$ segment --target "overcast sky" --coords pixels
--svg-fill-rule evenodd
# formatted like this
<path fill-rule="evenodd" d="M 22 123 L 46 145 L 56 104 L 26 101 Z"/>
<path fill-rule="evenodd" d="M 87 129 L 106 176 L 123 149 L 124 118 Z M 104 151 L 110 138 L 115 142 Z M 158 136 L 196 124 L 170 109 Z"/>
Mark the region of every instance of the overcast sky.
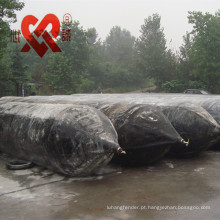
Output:
<path fill-rule="evenodd" d="M 182 43 L 182 37 L 186 32 L 191 30 L 192 27 L 188 23 L 187 15 L 189 11 L 198 11 L 214 13 L 220 8 L 220 0 L 58 0 L 22 0 L 25 2 L 25 6 L 21 12 L 17 12 L 18 22 L 10 26 L 13 28 L 20 29 L 21 22 L 24 16 L 31 14 L 41 20 L 47 13 L 53 13 L 62 21 L 64 13 L 71 13 L 73 20 L 78 20 L 85 30 L 86 28 L 95 27 L 100 37 L 103 39 L 108 35 L 109 31 L 113 26 L 118 25 L 128 30 L 137 38 L 140 34 L 140 28 L 146 18 L 154 13 L 158 13 L 161 17 L 161 24 L 164 28 L 164 32 L 167 40 L 167 47 L 177 50 Z"/>

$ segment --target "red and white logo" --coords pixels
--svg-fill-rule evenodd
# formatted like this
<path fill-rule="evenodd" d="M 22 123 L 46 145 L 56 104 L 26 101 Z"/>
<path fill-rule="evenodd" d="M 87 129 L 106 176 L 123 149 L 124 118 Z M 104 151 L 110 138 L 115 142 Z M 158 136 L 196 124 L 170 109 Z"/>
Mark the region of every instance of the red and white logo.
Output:
<path fill-rule="evenodd" d="M 42 37 L 44 41 L 40 44 L 35 38 L 32 34 L 29 29 L 30 24 L 31 25 L 35 26 L 38 21 L 38 20 L 35 16 L 31 15 L 27 15 L 22 21 L 21 28 L 22 34 L 27 41 L 27 42 L 22 49 L 21 52 L 28 52 L 32 47 L 40 57 L 43 57 L 49 48 L 54 52 L 62 52 L 54 40 L 55 39 L 56 39 L 59 33 L 60 29 L 60 22 L 58 18 L 53 14 L 47 14 L 42 20 L 39 24 L 34 31 L 35 36 L 38 38 Z M 50 35 L 46 29 L 49 24 L 52 24 L 51 35 Z M 52 34 L 53 38 L 51 36 Z"/>

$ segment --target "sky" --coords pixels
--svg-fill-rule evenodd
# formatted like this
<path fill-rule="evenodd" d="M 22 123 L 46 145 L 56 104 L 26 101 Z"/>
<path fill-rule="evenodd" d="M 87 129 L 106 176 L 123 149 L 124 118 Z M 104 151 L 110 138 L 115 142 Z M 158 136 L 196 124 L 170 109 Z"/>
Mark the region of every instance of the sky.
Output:
<path fill-rule="evenodd" d="M 161 25 L 164 29 L 164 33 L 167 40 L 167 47 L 175 51 L 180 47 L 183 42 L 182 38 L 185 33 L 191 31 L 192 25 L 188 23 L 187 14 L 188 16 L 188 11 L 199 11 L 213 13 L 220 9 L 220 0 L 58 0 L 22 0 L 25 2 L 25 6 L 21 11 L 17 12 L 17 22 L 11 25 L 11 29 L 20 29 L 22 19 L 27 15 L 33 15 L 38 18 L 40 22 L 45 15 L 51 13 L 55 14 L 61 22 L 63 19 L 63 15 L 67 13 L 71 14 L 73 20 L 78 20 L 84 29 L 95 27 L 101 39 L 104 40 L 112 27 L 117 25 L 130 31 L 132 35 L 136 37 L 140 36 L 140 29 L 142 24 L 144 24 L 144 19 L 150 16 L 154 13 L 158 13 L 161 17 Z M 35 28 L 33 26 L 30 30 Z"/>

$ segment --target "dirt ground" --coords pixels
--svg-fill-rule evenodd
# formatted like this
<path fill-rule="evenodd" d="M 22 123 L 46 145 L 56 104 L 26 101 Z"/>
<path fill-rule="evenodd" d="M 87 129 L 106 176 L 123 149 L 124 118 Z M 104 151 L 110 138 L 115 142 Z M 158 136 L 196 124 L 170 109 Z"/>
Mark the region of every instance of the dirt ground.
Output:
<path fill-rule="evenodd" d="M 12 159 L 7 156 L 0 153 L 0 220 L 15 219 L 39 219 L 43 220 L 52 219 L 66 220 L 73 219 L 159 219 L 167 219 L 171 220 L 176 219 L 211 219 L 215 220 L 220 218 L 220 152 L 208 151 L 197 157 L 189 159 L 178 159 L 166 158 L 152 166 L 140 167 L 122 167 L 114 165 L 109 165 L 99 172 L 96 176 L 83 178 L 68 178 L 45 169 L 36 166 L 30 169 L 13 171 L 5 169 L 5 163 Z"/>

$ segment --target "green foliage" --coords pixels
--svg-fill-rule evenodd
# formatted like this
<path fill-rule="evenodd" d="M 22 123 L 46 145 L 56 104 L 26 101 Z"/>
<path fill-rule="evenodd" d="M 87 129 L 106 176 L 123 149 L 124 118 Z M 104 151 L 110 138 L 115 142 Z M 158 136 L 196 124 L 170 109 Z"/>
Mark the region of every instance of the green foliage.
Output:
<path fill-rule="evenodd" d="M 49 58 L 50 54 L 54 53 L 50 50 L 47 51 L 45 55 L 41 58 L 35 51 L 35 50 L 31 48 L 29 52 L 25 53 L 24 51 L 23 53 L 19 52 L 20 53 L 20 54 L 22 57 L 22 64 L 26 69 L 27 74 L 28 72 L 30 79 L 31 77 L 31 82 L 36 83 L 43 83 L 43 79 L 42 76 L 44 71 L 45 73 L 45 66 L 47 65 Z M 21 41 L 20 44 L 15 44 L 11 43 L 7 46 L 9 46 L 9 50 L 14 50 L 16 46 L 18 50 L 19 51 L 23 48 L 24 44 L 25 46 L 26 41 L 22 36 L 20 40 Z"/>
<path fill-rule="evenodd" d="M 78 91 L 84 93 L 90 93 L 95 90 L 96 86 L 95 82 L 94 81 L 90 79 L 85 77 L 85 78 L 82 79 L 80 84 L 79 89 Z"/>
<path fill-rule="evenodd" d="M 30 77 L 28 75 L 26 71 L 27 67 L 23 65 L 23 57 L 18 47 L 14 47 L 16 48 L 10 52 L 11 56 L 12 63 L 11 67 L 12 77 L 11 79 L 14 83 L 19 84 L 24 83 L 28 81 Z"/>
<path fill-rule="evenodd" d="M 14 87 L 13 91 L 10 91 L 15 95 L 19 94 L 19 90 L 21 93 L 21 84 L 29 82 L 30 78 L 30 76 L 27 71 L 27 66 L 25 66 L 24 62 L 24 58 L 22 53 L 20 53 L 20 46 L 17 44 L 16 44 L 12 47 L 11 47 L 8 53 L 6 53 L 10 58 L 10 63 L 11 63 L 9 72 L 11 73 L 9 79 L 11 83 L 13 83 Z"/>
<path fill-rule="evenodd" d="M 193 30 L 189 33 L 186 34 L 183 38 L 184 43 L 180 48 L 180 54 L 178 63 L 177 67 L 176 76 L 173 78 L 185 86 L 185 89 L 189 88 L 198 89 L 206 89 L 214 93 L 220 93 L 219 81 L 220 83 L 220 35 L 220 13 L 218 12 L 214 15 L 209 13 L 195 12 L 189 12 L 189 23 L 193 25 Z M 166 83 L 162 86 L 168 91 L 178 90 L 179 85 L 177 85 L 171 81 L 172 82 Z M 173 88 L 176 86 L 178 88 Z"/>
<path fill-rule="evenodd" d="M 13 22 L 16 22 L 16 16 L 15 11 L 21 10 L 24 6 L 24 3 L 17 0 L 1 0 L 0 3 L 0 96 L 9 95 L 16 95 L 16 89 L 15 82 L 20 81 L 19 76 L 22 76 L 23 72 L 17 72 L 16 71 L 16 67 L 18 71 L 19 71 L 21 66 L 19 62 L 21 61 L 20 56 L 20 54 L 16 52 L 12 57 L 9 50 L 6 49 L 8 43 L 10 39 L 10 28 L 9 24 Z"/>
<path fill-rule="evenodd" d="M 19 46 L 16 44 L 15 46 L 7 49 L 8 52 L 4 54 L 4 55 L 0 61 L 0 88 L 0 96 L 11 95 L 17 95 L 17 90 L 21 85 L 22 83 L 26 83 L 31 79 L 26 70 L 28 68 L 23 64 L 24 62 L 22 54 L 20 52 Z"/>
<path fill-rule="evenodd" d="M 190 80 L 188 83 L 188 87 L 190 88 L 197 89 L 205 89 L 203 90 L 207 89 L 206 85 L 202 82 L 198 80 L 194 81 Z"/>
<path fill-rule="evenodd" d="M 86 32 L 79 26 L 79 22 L 74 21 L 70 27 L 71 31 L 71 41 L 63 41 L 60 39 L 58 40 L 58 44 L 62 51 L 62 53 L 54 53 L 50 55 L 48 64 L 46 68 L 46 72 L 44 73 L 43 78 L 53 92 L 57 94 L 69 94 L 79 92 L 81 82 L 83 78 L 87 68 L 89 60 L 89 48 L 87 40 Z M 62 27 L 64 29 L 64 23 Z"/>
<path fill-rule="evenodd" d="M 191 61 L 189 57 L 189 55 L 192 45 L 192 40 L 189 33 L 187 33 L 183 38 L 184 43 L 183 44 L 180 48 L 179 64 L 177 68 L 177 78 L 180 80 L 185 82 L 185 84 L 188 84 L 189 80 L 192 78 L 190 73 L 193 67 L 193 63 Z"/>
<path fill-rule="evenodd" d="M 5 18 L 7 22 L 13 22 L 13 23 L 17 21 L 15 11 L 21 10 L 24 6 L 24 3 L 19 1 L 20 0 L 1 0 L 0 9 L 0 18 Z"/>
<path fill-rule="evenodd" d="M 102 83 L 104 80 L 104 72 L 103 63 L 105 62 L 104 51 L 105 49 L 103 44 L 99 38 L 98 40 L 98 35 L 96 29 L 94 28 L 89 28 L 86 33 L 88 46 L 89 48 L 89 59 L 86 72 L 83 77 L 82 84 L 81 86 L 80 84 L 80 92 L 89 92 L 96 91 L 98 87 L 102 87 Z"/>
<path fill-rule="evenodd" d="M 16 22 L 16 16 L 15 11 L 21 10 L 24 7 L 24 3 L 17 0 L 1 0 L 0 3 L 0 43 L 0 59 L 3 55 L 5 47 L 6 48 L 10 38 L 10 30 L 9 23 L 13 23 Z"/>
<path fill-rule="evenodd" d="M 209 13 L 195 12 L 189 12 L 189 23 L 193 25 L 193 30 L 185 35 L 183 39 L 184 43 L 180 48 L 180 52 L 178 57 L 173 51 L 166 49 L 166 41 L 161 23 L 161 18 L 158 14 L 154 14 L 145 19 L 144 23 L 141 27 L 141 36 L 136 40 L 129 31 L 118 26 L 113 27 L 104 41 L 101 41 L 95 28 L 91 28 L 84 30 L 80 25 L 78 21 L 73 22 L 69 28 L 63 24 L 61 26 L 61 30 L 57 42 L 63 53 L 54 53 L 49 49 L 44 57 L 40 58 L 36 52 L 32 49 L 27 53 L 19 53 L 26 41 L 23 37 L 20 44 L 7 44 L 10 38 L 9 23 L 16 20 L 15 10 L 22 10 L 23 3 L 13 0 L 3 0 L 0 7 L 0 95 L 16 95 L 16 85 L 27 82 L 34 82 L 43 84 L 42 90 L 44 94 L 69 94 L 83 92 L 97 92 L 97 88 L 101 88 L 102 92 L 123 92 L 142 89 L 149 86 L 158 85 L 155 91 L 180 92 L 188 88 L 206 89 L 214 93 L 220 92 L 220 11 L 213 15 Z M 71 29 L 71 41 L 62 41 L 62 29 L 67 29 Z"/>
<path fill-rule="evenodd" d="M 0 59 L 1 59 L 5 51 L 6 46 L 7 48 L 7 43 L 9 42 L 10 36 L 10 29 L 8 23 L 4 22 L 0 17 Z"/>
<path fill-rule="evenodd" d="M 193 80 L 200 80 L 204 84 L 205 84 L 208 90 L 214 92 L 219 92 L 219 86 L 217 82 L 220 80 L 220 20 L 220 12 L 218 12 L 214 15 L 207 13 L 203 14 L 202 12 L 189 12 L 188 18 L 190 23 L 194 25 L 191 34 L 193 39 L 192 41 L 192 45 L 189 51 L 189 59 L 192 64 L 193 62 L 193 67 L 190 71 L 190 75 Z"/>
<path fill-rule="evenodd" d="M 105 42 L 104 43 L 105 47 L 106 61 L 115 62 L 119 63 L 123 66 L 125 67 L 129 67 L 132 65 L 133 59 L 132 61 L 134 51 L 134 47 L 135 37 L 133 37 L 129 31 L 125 29 L 121 29 L 121 27 L 117 26 L 116 26 L 111 29 L 109 34 L 106 38 Z"/>
<path fill-rule="evenodd" d="M 160 87 L 163 81 L 170 79 L 170 73 L 168 72 L 167 59 L 166 42 L 164 34 L 160 24 L 161 18 L 158 14 L 154 14 L 145 19 L 144 23 L 141 27 L 141 35 L 137 41 L 136 45 L 137 53 L 137 66 L 140 71 L 146 77 L 153 78 L 156 80 L 156 84 Z"/>
<path fill-rule="evenodd" d="M 126 90 L 128 87 L 140 84 L 141 80 L 140 75 L 138 75 L 134 69 L 134 45 L 135 39 L 130 33 L 130 32 L 117 26 L 111 29 L 103 44 L 100 40 L 97 40 L 98 35 L 93 28 L 93 44 L 89 44 L 90 50 L 90 60 L 88 68 L 88 80 L 95 82 L 90 84 L 91 91 L 96 91 L 98 87 L 101 87 L 103 91 L 107 91 Z"/>
<path fill-rule="evenodd" d="M 0 61 L 0 93 L 0 97 L 8 95 L 15 95 L 14 90 L 15 92 L 15 86 L 13 82 L 11 80 L 12 75 L 11 68 L 12 62 L 10 57 L 9 54 L 5 54 Z"/>
<path fill-rule="evenodd" d="M 105 88 L 110 88 L 108 87 L 115 88 L 122 87 L 124 88 L 129 85 L 134 81 L 133 76 L 133 74 L 126 68 L 122 66 L 118 65 L 118 63 L 108 62 L 107 62 L 103 64 L 104 72 L 104 81 L 102 82 L 102 86 Z"/>
<path fill-rule="evenodd" d="M 53 91 L 56 94 L 67 94 L 69 91 L 70 89 L 72 92 L 73 88 L 73 75 L 69 64 L 68 63 L 70 62 L 68 58 L 67 58 L 62 54 L 51 54 L 47 67 L 47 72 L 45 72 L 43 76 L 45 81 L 46 81 L 49 86 Z"/>
<path fill-rule="evenodd" d="M 170 80 L 172 81 L 167 81 L 162 84 L 162 89 L 166 91 L 167 92 L 176 93 L 183 92 L 185 88 L 184 84 L 181 81 L 177 80 Z"/>

